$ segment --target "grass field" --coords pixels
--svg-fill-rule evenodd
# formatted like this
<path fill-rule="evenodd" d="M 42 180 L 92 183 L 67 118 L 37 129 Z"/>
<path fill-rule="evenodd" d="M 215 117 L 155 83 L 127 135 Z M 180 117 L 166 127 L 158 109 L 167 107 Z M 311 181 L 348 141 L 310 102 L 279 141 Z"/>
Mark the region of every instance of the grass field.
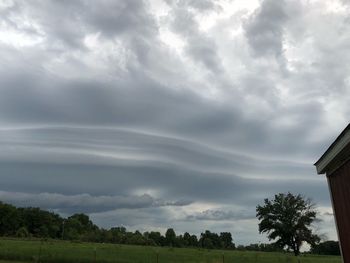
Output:
<path fill-rule="evenodd" d="M 256 252 L 230 251 L 195 249 L 165 248 L 121 245 L 86 243 L 77 243 L 62 241 L 31 241 L 11 239 L 0 239 L 0 263 L 40 262 L 57 263 L 103 262 L 148 263 L 186 263 L 227 263 L 231 262 L 240 263 L 314 263 L 341 263 L 340 257 L 330 256 L 319 256 L 307 255 L 296 258 L 289 254 L 278 253 Z"/>

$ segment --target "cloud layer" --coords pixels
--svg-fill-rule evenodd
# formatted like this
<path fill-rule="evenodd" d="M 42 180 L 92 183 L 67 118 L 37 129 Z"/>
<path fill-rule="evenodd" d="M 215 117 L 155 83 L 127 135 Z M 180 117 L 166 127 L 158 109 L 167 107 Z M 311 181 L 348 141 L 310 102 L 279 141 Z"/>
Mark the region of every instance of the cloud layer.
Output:
<path fill-rule="evenodd" d="M 256 204 L 276 193 L 290 191 L 310 197 L 320 206 L 323 232 L 331 238 L 335 238 L 334 222 L 327 215 L 332 212 L 325 178 L 316 175 L 312 164 L 348 122 L 350 92 L 348 74 L 350 63 L 348 5 L 341 1 L 294 1 L 164 0 L 144 1 L 140 0 L 66 1 L 8 1 L 0 3 L 0 181 L 0 199 L 18 205 L 38 206 L 64 213 L 87 212 L 103 227 L 123 224 L 131 228 L 163 230 L 172 226 L 179 232 L 187 231 L 199 233 L 207 228 L 217 231 L 232 231 L 237 242 L 247 243 L 265 239 L 257 233 L 257 223 L 254 217 Z"/>
<path fill-rule="evenodd" d="M 134 209 L 167 206 L 181 206 L 190 204 L 190 202 L 184 201 L 178 201 L 172 202 L 154 199 L 153 197 L 147 194 L 140 196 L 93 196 L 89 194 L 67 195 L 52 193 L 28 194 L 30 193 L 10 192 L 0 191 L 0 199 L 5 202 L 9 202 L 21 207 L 34 206 L 49 209 L 54 209 L 64 213 L 71 213 L 76 211 L 80 211 L 84 213 L 90 213 L 103 212 L 126 208 L 129 209 Z"/>

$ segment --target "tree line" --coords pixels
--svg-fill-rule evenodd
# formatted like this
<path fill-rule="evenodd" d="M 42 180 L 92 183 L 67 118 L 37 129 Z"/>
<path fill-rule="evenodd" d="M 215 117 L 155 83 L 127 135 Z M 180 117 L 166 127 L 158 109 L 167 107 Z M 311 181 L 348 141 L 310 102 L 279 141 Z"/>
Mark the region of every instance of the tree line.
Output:
<path fill-rule="evenodd" d="M 68 218 L 64 218 L 55 213 L 40 209 L 31 207 L 25 208 L 18 208 L 12 205 L 0 202 L 0 236 L 16 237 L 23 238 L 45 238 L 82 241 L 87 242 L 126 244 L 157 246 L 188 247 L 198 247 L 210 249 L 235 249 L 232 236 L 230 232 L 222 232 L 219 234 L 207 230 L 198 237 L 187 232 L 182 235 L 176 235 L 174 229 L 169 228 L 164 235 L 156 231 L 146 232 L 142 233 L 138 231 L 133 232 L 127 231 L 126 227 L 113 227 L 109 229 L 100 228 L 91 221 L 88 215 L 81 213 L 74 214 Z"/>
<path fill-rule="evenodd" d="M 23 238 L 46 238 L 90 242 L 124 244 L 156 246 L 187 247 L 194 247 L 210 249 L 231 249 L 273 252 L 281 252 L 293 248 L 293 243 L 289 244 L 286 240 L 298 240 L 297 253 L 303 240 L 311 244 L 311 253 L 317 254 L 340 255 L 339 244 L 335 241 L 330 241 L 320 242 L 318 238 L 307 228 L 315 217 L 314 211 L 308 202 L 304 200 L 299 196 L 294 196 L 289 193 L 286 195 L 280 194 L 275 196 L 274 200 L 265 199 L 264 206 L 257 206 L 257 216 L 260 221 L 259 227 L 259 231 L 269 233 L 269 239 L 280 237 L 275 243 L 267 244 L 252 244 L 245 246 L 239 245 L 236 249 L 231 233 L 227 232 L 215 233 L 207 230 L 200 234 L 199 238 L 195 235 L 191 234 L 187 232 L 182 235 L 176 235 L 174 229 L 169 228 L 164 235 L 157 231 L 143 232 L 138 231 L 130 232 L 124 227 L 113 227 L 109 229 L 100 228 L 91 221 L 88 215 L 81 213 L 74 214 L 66 218 L 62 217 L 56 213 L 32 207 L 24 208 L 18 208 L 12 205 L 4 203 L 0 201 L 0 236 L 16 237 Z M 298 222 L 297 227 L 291 226 L 289 222 Z M 305 218 L 297 215 L 307 215 L 305 211 L 309 212 L 309 216 Z M 291 209 L 287 207 L 297 207 L 298 209 Z M 299 229 L 301 225 L 302 231 Z"/>

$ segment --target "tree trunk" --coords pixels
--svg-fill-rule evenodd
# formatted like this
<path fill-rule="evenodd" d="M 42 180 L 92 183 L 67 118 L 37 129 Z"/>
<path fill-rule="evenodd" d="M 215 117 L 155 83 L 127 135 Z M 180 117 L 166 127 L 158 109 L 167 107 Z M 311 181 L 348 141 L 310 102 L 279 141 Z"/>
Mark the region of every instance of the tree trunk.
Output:
<path fill-rule="evenodd" d="M 295 238 L 293 238 L 292 241 L 292 245 L 293 251 L 295 256 L 299 256 L 300 254 L 300 247 L 297 242 Z"/>
<path fill-rule="evenodd" d="M 294 249 L 293 247 L 294 254 L 295 256 L 299 256 L 300 254 L 300 250 L 299 246 L 295 245 Z"/>

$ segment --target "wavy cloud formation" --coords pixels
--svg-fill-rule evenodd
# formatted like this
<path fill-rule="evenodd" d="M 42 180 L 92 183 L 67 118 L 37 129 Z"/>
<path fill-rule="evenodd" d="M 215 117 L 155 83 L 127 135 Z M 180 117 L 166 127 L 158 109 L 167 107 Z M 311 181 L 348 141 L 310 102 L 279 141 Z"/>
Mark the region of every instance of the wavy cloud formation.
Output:
<path fill-rule="evenodd" d="M 22 207 L 33 206 L 56 210 L 59 212 L 69 213 L 78 212 L 91 213 L 104 212 L 119 209 L 134 209 L 167 206 L 183 206 L 191 204 L 187 201 L 178 201 L 172 202 L 155 199 L 151 196 L 147 194 L 140 196 L 93 196 L 89 194 L 66 195 L 55 193 L 41 193 L 37 194 L 16 192 L 10 192 L 0 191 L 0 200 Z"/>

